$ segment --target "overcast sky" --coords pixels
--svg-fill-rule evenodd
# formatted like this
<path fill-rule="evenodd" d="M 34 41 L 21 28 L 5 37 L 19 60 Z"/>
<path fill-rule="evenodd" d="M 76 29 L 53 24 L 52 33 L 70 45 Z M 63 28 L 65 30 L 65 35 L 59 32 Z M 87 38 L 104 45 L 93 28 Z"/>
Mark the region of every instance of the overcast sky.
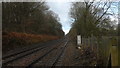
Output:
<path fill-rule="evenodd" d="M 62 28 L 65 33 L 65 34 L 69 32 L 71 25 L 70 23 L 72 22 L 70 17 L 69 10 L 70 12 L 71 3 L 69 2 L 47 2 L 47 4 L 50 8 L 50 10 L 54 11 L 57 15 L 58 13 L 58 15 L 60 19 L 60 23 L 62 24 Z"/>
<path fill-rule="evenodd" d="M 54 2 L 47 2 L 47 4 L 50 8 L 50 10 L 51 10 L 57 14 L 58 14 L 58 15 L 60 19 L 60 23 L 62 24 L 62 28 L 66 35 L 68 33 L 71 27 L 71 25 L 72 21 L 69 13 L 70 11 L 71 6 L 72 6 L 71 2 L 69 2 L 65 1 L 67 2 L 63 1 L 57 0 Z M 118 8 L 116 7 L 116 3 L 113 3 L 113 4 L 110 10 L 108 11 L 112 12 L 115 12 L 117 15 L 118 11 Z M 114 16 L 109 17 L 112 19 L 110 20 L 113 20 L 118 19 Z M 111 10 L 112 10 L 113 11 L 111 11 Z"/>

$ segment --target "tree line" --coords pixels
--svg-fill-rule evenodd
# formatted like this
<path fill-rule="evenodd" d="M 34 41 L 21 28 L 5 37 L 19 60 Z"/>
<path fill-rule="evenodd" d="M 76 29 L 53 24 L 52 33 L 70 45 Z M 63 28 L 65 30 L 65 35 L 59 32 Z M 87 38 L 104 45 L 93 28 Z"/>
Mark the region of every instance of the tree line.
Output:
<path fill-rule="evenodd" d="M 2 22 L 3 30 L 5 32 L 21 32 L 25 33 L 38 34 L 46 34 L 50 35 L 63 36 L 64 34 L 63 30 L 62 29 L 62 25 L 60 24 L 58 15 L 53 12 L 49 10 L 49 6 L 46 5 L 46 2 L 3 2 L 2 5 L 2 12 L 3 12 L 2 16 L 2 20 L 3 24 Z"/>
<path fill-rule="evenodd" d="M 75 35 L 76 32 L 76 35 L 82 35 L 82 37 L 86 37 L 97 36 L 112 36 L 110 35 L 114 36 L 117 35 L 117 28 L 115 31 L 115 21 L 111 21 L 110 16 L 111 14 L 112 16 L 112 13 L 108 13 L 109 9 L 111 8 L 111 4 L 113 3 L 109 2 L 97 2 L 97 3 L 93 1 L 94 2 L 87 2 L 89 1 L 83 2 L 76 2 L 72 4 L 71 10 L 70 14 L 73 19 L 75 20 L 69 33 L 73 35 Z"/>

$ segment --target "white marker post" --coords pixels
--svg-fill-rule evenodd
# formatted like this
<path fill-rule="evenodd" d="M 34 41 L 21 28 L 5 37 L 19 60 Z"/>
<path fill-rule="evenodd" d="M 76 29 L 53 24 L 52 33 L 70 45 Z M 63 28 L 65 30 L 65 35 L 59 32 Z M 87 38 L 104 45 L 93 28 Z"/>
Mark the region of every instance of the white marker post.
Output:
<path fill-rule="evenodd" d="M 80 44 L 81 46 L 81 35 L 77 35 L 77 41 L 78 49 L 81 49 Z"/>
<path fill-rule="evenodd" d="M 81 43 L 81 35 L 77 35 L 77 45 L 79 45 L 80 47 Z"/>

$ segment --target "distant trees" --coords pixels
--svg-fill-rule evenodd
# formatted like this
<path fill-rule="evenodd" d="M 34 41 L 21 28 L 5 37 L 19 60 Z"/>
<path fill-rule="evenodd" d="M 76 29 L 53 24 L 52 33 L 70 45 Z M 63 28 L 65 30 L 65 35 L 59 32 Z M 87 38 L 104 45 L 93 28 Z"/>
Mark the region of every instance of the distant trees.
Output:
<path fill-rule="evenodd" d="M 109 2 L 101 2 L 103 3 L 98 2 L 97 4 L 93 2 L 79 2 L 73 3 L 73 5 L 71 9 L 71 17 L 74 18 L 75 21 L 72 25 L 72 29 L 76 29 L 77 34 L 79 34 L 85 37 L 96 36 L 108 35 L 109 33 L 108 34 L 109 30 L 110 30 L 114 29 L 113 25 L 111 21 L 107 12 L 111 5 L 111 3 Z"/>
<path fill-rule="evenodd" d="M 3 31 L 12 32 L 22 32 L 26 33 L 39 34 L 48 34 L 52 35 L 63 36 L 64 34 L 63 29 L 62 31 L 62 26 L 59 22 L 59 19 L 57 15 L 51 11 L 50 11 L 48 6 L 47 6 L 45 2 L 3 2 L 2 7 L 3 17 L 2 15 L 3 25 Z"/>

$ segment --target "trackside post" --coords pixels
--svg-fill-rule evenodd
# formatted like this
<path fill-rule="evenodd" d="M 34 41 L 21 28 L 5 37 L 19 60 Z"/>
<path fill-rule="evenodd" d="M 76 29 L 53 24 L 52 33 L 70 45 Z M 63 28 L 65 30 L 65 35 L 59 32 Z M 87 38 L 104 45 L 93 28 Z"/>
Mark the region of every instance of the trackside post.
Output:
<path fill-rule="evenodd" d="M 82 38 L 81 40 L 81 35 L 77 35 L 77 41 L 78 49 L 81 49 L 81 47 L 80 47 L 82 43 L 81 44 Z"/>

